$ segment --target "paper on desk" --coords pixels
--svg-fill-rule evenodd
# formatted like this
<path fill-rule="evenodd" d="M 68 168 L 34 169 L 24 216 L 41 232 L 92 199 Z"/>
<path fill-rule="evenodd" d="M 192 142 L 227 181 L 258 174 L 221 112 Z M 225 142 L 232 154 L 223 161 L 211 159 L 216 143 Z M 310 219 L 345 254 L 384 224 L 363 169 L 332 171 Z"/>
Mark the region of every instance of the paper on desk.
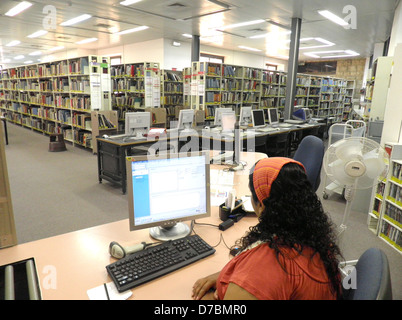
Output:
<path fill-rule="evenodd" d="M 254 212 L 254 210 L 251 201 L 251 197 L 249 196 L 243 196 L 242 198 L 241 196 L 242 204 L 242 209 L 246 212 Z"/>
<path fill-rule="evenodd" d="M 218 206 L 225 202 L 230 192 L 233 188 L 234 182 L 233 184 L 234 178 L 234 172 L 212 169 L 210 171 L 210 202 L 211 206 Z"/>
<path fill-rule="evenodd" d="M 132 292 L 128 290 L 122 293 L 118 292 L 116 287 L 113 282 L 108 282 L 110 283 L 106 283 L 110 300 L 125 300 L 129 298 L 132 294 Z M 87 294 L 90 300 L 108 300 L 107 297 L 105 289 L 103 283 L 102 285 L 88 290 Z"/>

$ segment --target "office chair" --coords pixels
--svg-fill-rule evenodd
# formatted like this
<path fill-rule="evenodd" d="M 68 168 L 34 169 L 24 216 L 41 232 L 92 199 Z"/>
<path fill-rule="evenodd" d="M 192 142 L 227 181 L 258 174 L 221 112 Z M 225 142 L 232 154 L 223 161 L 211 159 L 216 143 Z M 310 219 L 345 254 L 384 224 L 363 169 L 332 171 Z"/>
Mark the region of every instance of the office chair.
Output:
<path fill-rule="evenodd" d="M 283 133 L 272 135 L 268 135 L 265 144 L 265 153 L 270 157 L 288 157 L 289 155 L 289 135 L 287 132 Z"/>
<path fill-rule="evenodd" d="M 317 190 L 320 184 L 320 176 L 324 153 L 324 145 L 322 140 L 315 136 L 311 135 L 304 137 L 296 151 L 294 155 L 293 159 L 298 161 L 302 163 L 305 167 L 308 179 L 312 186 L 314 191 L 318 191 Z"/>
<path fill-rule="evenodd" d="M 390 273 L 388 259 L 382 250 L 375 248 L 371 248 L 366 250 L 359 259 L 354 269 L 350 275 L 350 277 L 356 276 L 356 288 L 352 289 L 344 290 L 344 300 L 392 300 L 392 290 Z"/>

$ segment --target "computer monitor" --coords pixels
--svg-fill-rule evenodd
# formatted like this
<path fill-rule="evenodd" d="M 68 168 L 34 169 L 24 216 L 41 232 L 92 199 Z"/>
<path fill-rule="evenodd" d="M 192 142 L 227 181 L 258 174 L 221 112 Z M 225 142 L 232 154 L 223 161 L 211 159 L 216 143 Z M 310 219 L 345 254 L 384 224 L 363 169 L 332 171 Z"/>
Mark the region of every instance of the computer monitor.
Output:
<path fill-rule="evenodd" d="M 184 110 L 180 110 L 179 114 L 178 129 L 184 129 L 186 130 L 191 129 L 192 125 L 193 127 L 194 117 L 194 110 L 190 109 L 182 109 Z"/>
<path fill-rule="evenodd" d="M 129 112 L 125 114 L 125 134 L 128 136 L 132 136 L 141 137 L 149 132 L 151 123 L 151 116 L 150 112 Z"/>
<path fill-rule="evenodd" d="M 279 122 L 279 118 L 278 109 L 276 108 L 268 108 L 268 112 L 269 122 L 271 125 L 274 124 L 278 124 Z"/>
<path fill-rule="evenodd" d="M 234 111 L 230 108 L 216 108 L 215 110 L 214 125 L 217 126 L 221 126 L 221 114 L 225 112 L 232 112 Z"/>
<path fill-rule="evenodd" d="M 201 152 L 192 153 L 166 154 L 156 156 L 126 157 L 127 171 L 127 184 L 130 231 L 149 228 L 150 234 L 154 239 L 165 241 L 184 237 L 191 232 L 189 226 L 181 221 L 194 220 L 210 216 L 210 184 L 209 153 Z"/>
<path fill-rule="evenodd" d="M 265 126 L 265 119 L 264 110 L 260 109 L 256 109 L 258 110 L 252 110 L 252 119 L 253 127 L 260 127 Z"/>
<path fill-rule="evenodd" d="M 252 114 L 252 107 L 241 107 L 240 113 L 239 124 L 242 125 L 248 125 L 250 122 L 251 124 Z"/>
<path fill-rule="evenodd" d="M 236 116 L 235 111 L 230 111 L 232 112 L 225 112 L 221 114 L 221 120 L 222 128 L 222 132 L 234 132 L 236 121 Z"/>
<path fill-rule="evenodd" d="M 310 120 L 312 117 L 312 113 L 310 109 L 308 108 L 303 108 L 303 109 L 305 113 L 305 120 Z"/>

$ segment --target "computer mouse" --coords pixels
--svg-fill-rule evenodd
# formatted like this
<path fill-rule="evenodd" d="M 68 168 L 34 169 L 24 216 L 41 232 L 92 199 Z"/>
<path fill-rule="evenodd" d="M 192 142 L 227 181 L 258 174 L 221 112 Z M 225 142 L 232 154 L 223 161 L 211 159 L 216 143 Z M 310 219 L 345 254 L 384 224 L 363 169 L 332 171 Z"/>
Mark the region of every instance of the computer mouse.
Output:
<path fill-rule="evenodd" d="M 239 247 L 233 247 L 230 251 L 230 255 L 235 256 L 239 253 L 240 249 Z"/>
<path fill-rule="evenodd" d="M 102 137 L 106 139 L 110 137 L 109 136 L 105 134 L 102 136 Z"/>
<path fill-rule="evenodd" d="M 204 129 L 209 130 L 211 128 L 209 126 L 205 126 Z"/>

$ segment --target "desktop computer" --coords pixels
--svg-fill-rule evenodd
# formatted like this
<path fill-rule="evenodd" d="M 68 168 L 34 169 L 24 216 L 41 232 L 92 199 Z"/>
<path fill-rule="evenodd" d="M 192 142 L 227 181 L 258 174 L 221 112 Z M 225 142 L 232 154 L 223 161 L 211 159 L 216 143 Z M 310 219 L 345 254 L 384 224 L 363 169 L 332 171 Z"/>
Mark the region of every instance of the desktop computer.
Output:
<path fill-rule="evenodd" d="M 197 235 L 190 235 L 192 230 L 182 221 L 193 220 L 210 216 L 210 197 L 209 154 L 202 152 L 195 153 L 167 154 L 159 156 L 126 157 L 128 188 L 129 225 L 131 231 L 149 228 L 151 237 L 162 242 L 151 246 L 143 244 L 144 250 L 135 252 L 124 257 L 116 262 L 106 266 L 106 270 L 112 279 L 118 291 L 122 292 L 167 274 L 213 254 L 216 250 Z"/>
<path fill-rule="evenodd" d="M 151 237 L 161 241 L 176 239 L 188 235 L 191 231 L 187 225 L 180 222 L 188 220 L 193 220 L 210 216 L 209 154 L 196 152 L 192 153 L 171 154 L 156 156 L 142 156 L 127 158 L 127 183 L 129 210 L 130 231 L 149 228 Z"/>

